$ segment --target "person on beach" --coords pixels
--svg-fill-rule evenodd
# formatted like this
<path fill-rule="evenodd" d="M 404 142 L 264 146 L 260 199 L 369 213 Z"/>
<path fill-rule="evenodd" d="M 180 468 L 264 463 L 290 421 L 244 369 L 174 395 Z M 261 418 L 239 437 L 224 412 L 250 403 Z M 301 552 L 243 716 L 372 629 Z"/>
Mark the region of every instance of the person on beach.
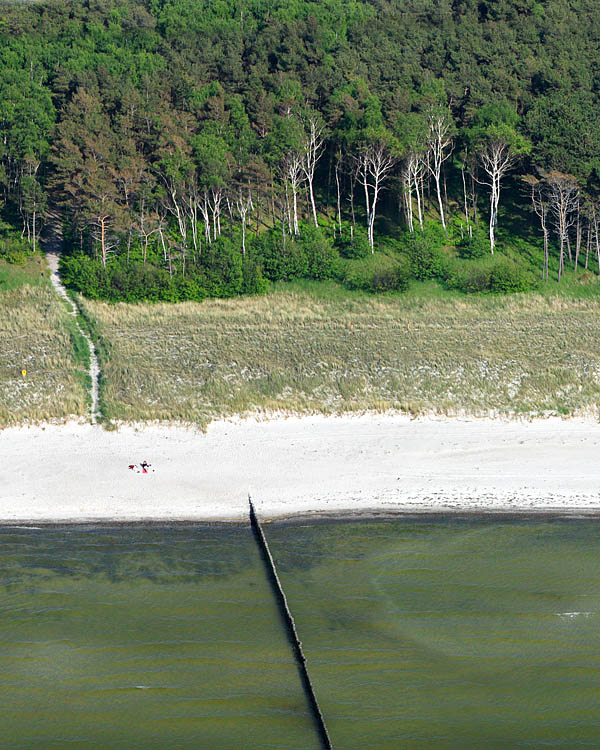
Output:
<path fill-rule="evenodd" d="M 128 465 L 128 468 L 138 474 L 141 473 L 148 474 L 150 469 L 152 465 L 145 460 L 138 465 L 134 464 Z M 154 472 L 154 468 L 152 471 Z"/>

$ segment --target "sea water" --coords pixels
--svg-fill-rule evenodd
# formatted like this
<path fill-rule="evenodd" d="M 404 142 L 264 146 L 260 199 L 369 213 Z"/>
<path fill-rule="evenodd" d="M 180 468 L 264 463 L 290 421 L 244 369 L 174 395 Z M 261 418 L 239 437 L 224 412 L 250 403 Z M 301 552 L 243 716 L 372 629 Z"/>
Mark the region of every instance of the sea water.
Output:
<path fill-rule="evenodd" d="M 319 747 L 291 651 L 249 527 L 197 526 L 166 528 L 112 528 L 0 529 L 0 748 L 20 749 L 137 750 L 292 748 L 304 750 Z"/>
<path fill-rule="evenodd" d="M 265 530 L 303 645 L 312 678 L 334 747 L 346 750 L 391 749 L 593 748 L 600 746 L 600 522 L 596 520 L 446 520 L 407 520 L 299 525 L 269 524 Z"/>
<path fill-rule="evenodd" d="M 600 522 L 595 520 L 510 520 L 455 518 L 265 524 L 265 530 L 302 641 L 314 685 L 335 749 L 572 748 L 597 747 L 600 734 Z M 0 529 L 0 748 L 107 750 L 301 748 L 319 747 L 292 653 L 249 527 L 199 525 L 167 527 Z"/>

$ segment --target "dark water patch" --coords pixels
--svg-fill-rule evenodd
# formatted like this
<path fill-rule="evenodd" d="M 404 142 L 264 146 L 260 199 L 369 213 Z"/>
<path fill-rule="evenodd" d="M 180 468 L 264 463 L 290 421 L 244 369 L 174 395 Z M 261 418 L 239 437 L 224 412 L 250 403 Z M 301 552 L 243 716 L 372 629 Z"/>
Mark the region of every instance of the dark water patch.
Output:
<path fill-rule="evenodd" d="M 249 567 L 251 556 L 248 526 L 223 525 L 185 525 L 168 527 L 168 543 L 165 543 L 165 527 L 135 525 L 114 527 L 91 526 L 81 527 L 60 526 L 33 532 L 8 527 L 0 529 L 0 580 L 5 587 L 24 582 L 31 573 L 39 580 L 40 576 L 85 578 L 101 575 L 114 582 L 129 580 L 133 577 L 156 583 L 177 581 L 194 583 L 198 578 L 232 576 Z"/>
<path fill-rule="evenodd" d="M 248 526 L 187 526 L 171 528 L 57 528 L 40 531 L 0 530 L 0 586 L 4 586 L 0 624 L 0 748 L 81 748 L 87 750 L 118 748 L 158 750 L 200 748 L 318 748 L 292 656 Z"/>

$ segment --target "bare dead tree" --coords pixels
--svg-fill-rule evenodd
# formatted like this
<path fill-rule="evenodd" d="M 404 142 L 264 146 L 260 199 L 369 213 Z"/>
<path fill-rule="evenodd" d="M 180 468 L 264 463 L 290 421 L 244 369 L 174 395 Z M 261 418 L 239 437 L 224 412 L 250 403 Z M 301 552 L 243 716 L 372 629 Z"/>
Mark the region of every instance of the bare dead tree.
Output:
<path fill-rule="evenodd" d="M 531 176 L 525 178 L 525 182 L 530 186 L 530 193 L 533 211 L 539 217 L 543 236 L 544 257 L 543 262 L 543 280 L 547 283 L 549 274 L 549 239 L 548 214 L 550 206 L 547 187 L 544 181 Z"/>
<path fill-rule="evenodd" d="M 143 195 L 140 200 L 139 211 L 136 222 L 134 223 L 133 228 L 138 234 L 142 251 L 143 265 L 146 267 L 148 247 L 151 236 L 161 231 L 161 225 L 159 217 L 154 211 L 148 210 L 146 198 Z"/>
<path fill-rule="evenodd" d="M 476 163 L 469 167 L 470 155 L 466 147 L 461 162 L 461 172 L 463 191 L 463 195 L 464 211 L 468 234 L 472 237 L 472 232 L 471 211 L 468 204 L 471 203 L 474 224 L 477 222 L 475 186 L 476 184 L 473 175 L 476 171 Z M 471 196 L 468 196 L 466 176 L 467 170 L 470 174 L 471 186 Z"/>
<path fill-rule="evenodd" d="M 426 170 L 426 161 L 423 154 L 411 151 L 406 158 L 402 175 L 403 193 L 408 226 L 411 233 L 414 231 L 414 217 L 413 194 L 415 195 L 417 207 L 417 216 L 421 230 L 423 230 L 424 207 L 422 203 L 422 199 L 423 183 Z"/>
<path fill-rule="evenodd" d="M 592 240 L 594 232 L 594 202 L 588 198 L 586 198 L 581 202 L 580 209 L 580 215 L 582 239 L 583 242 L 583 236 L 585 233 L 585 260 L 584 267 L 587 272 L 589 265 L 590 254 L 592 247 Z"/>
<path fill-rule="evenodd" d="M 412 184 L 408 167 L 406 165 L 401 172 L 401 188 L 402 202 L 406 221 L 410 234 L 414 233 L 413 205 L 412 204 Z"/>
<path fill-rule="evenodd" d="M 239 187 L 235 202 L 235 207 L 242 224 L 242 253 L 244 257 L 246 253 L 246 227 L 248 215 L 254 210 L 254 206 L 251 192 L 249 186 L 246 193 L 240 185 Z"/>
<path fill-rule="evenodd" d="M 304 154 L 301 163 L 301 168 L 304 174 L 308 187 L 308 191 L 314 224 L 318 227 L 318 221 L 315 202 L 313 186 L 314 182 L 314 176 L 316 165 L 323 153 L 324 137 L 324 126 L 315 114 L 311 114 L 305 118 L 304 123 L 306 134 L 303 145 Z"/>
<path fill-rule="evenodd" d="M 579 189 L 574 177 L 558 172 L 550 172 L 544 177 L 547 185 L 548 200 L 550 209 L 551 222 L 559 240 L 559 260 L 558 281 L 560 282 L 564 269 L 565 246 L 568 239 L 569 229 L 575 224 L 577 216 L 577 208 L 579 200 Z"/>
<path fill-rule="evenodd" d="M 577 199 L 576 218 L 576 245 L 575 250 L 574 269 L 577 270 L 579 256 L 581 247 L 582 235 L 582 228 L 580 204 L 580 200 L 579 195 Z"/>
<path fill-rule="evenodd" d="M 338 224 L 340 235 L 342 231 L 341 206 L 341 199 L 340 176 L 340 169 L 342 161 L 342 155 L 340 151 L 337 150 L 335 158 L 335 169 L 336 191 L 337 200 L 336 204 Z"/>
<path fill-rule="evenodd" d="M 435 182 L 436 191 L 441 222 L 445 233 L 447 232 L 441 189 L 441 176 L 443 163 L 450 157 L 452 152 L 451 121 L 450 113 L 445 110 L 431 110 L 427 115 L 428 127 L 427 143 L 428 155 L 426 165 Z"/>
<path fill-rule="evenodd" d="M 288 212 L 290 220 L 290 232 L 297 236 L 299 234 L 298 211 L 298 195 L 300 188 L 305 176 L 303 154 L 296 151 L 289 151 L 284 158 L 281 169 L 287 195 L 288 185 L 292 192 L 291 205 L 288 200 Z"/>
<path fill-rule="evenodd" d="M 497 138 L 486 141 L 482 144 L 478 152 L 479 161 L 488 179 L 483 181 L 472 175 L 476 181 L 490 188 L 490 207 L 489 230 L 490 250 L 493 255 L 496 243 L 496 232 L 498 221 L 498 209 L 500 197 L 501 180 L 517 161 L 517 156 L 511 148 L 507 141 L 501 138 Z"/>
<path fill-rule="evenodd" d="M 212 240 L 211 235 L 211 228 L 208 191 L 205 189 L 203 192 L 201 202 L 200 200 L 198 206 L 204 225 L 205 242 L 210 245 Z"/>
<path fill-rule="evenodd" d="M 41 162 L 32 157 L 25 157 L 18 170 L 19 176 L 17 181 L 18 189 L 18 200 L 19 208 L 23 221 L 23 227 L 22 236 L 27 235 L 27 239 L 32 245 L 33 250 L 35 253 L 47 207 L 45 194 L 38 180 L 37 175 Z"/>
<path fill-rule="evenodd" d="M 379 196 L 385 181 L 389 178 L 390 174 L 396 163 L 396 159 L 384 143 L 373 143 L 366 146 L 357 157 L 358 163 L 358 177 L 364 189 L 367 220 L 368 238 L 372 253 L 374 253 L 374 226 L 376 215 L 376 208 Z"/>
<path fill-rule="evenodd" d="M 220 187 L 212 188 L 208 194 L 208 205 L 212 214 L 213 236 L 213 240 L 216 240 L 221 233 L 221 224 L 220 220 L 222 208 L 222 203 L 225 196 L 225 191 Z"/>
<path fill-rule="evenodd" d="M 589 211 L 589 223 L 591 235 L 593 238 L 596 249 L 596 258 L 598 262 L 598 272 L 600 275 L 600 217 L 598 211 L 598 205 L 597 201 L 592 201 Z"/>
<path fill-rule="evenodd" d="M 200 197 L 196 178 L 194 174 L 193 178 L 189 179 L 186 185 L 186 189 L 183 195 L 183 203 L 185 212 L 190 224 L 192 236 L 192 242 L 196 257 L 200 257 L 201 247 L 201 243 L 198 234 L 198 215 L 200 208 Z"/>
<path fill-rule="evenodd" d="M 186 209 L 184 197 L 186 190 L 186 185 L 177 181 L 172 175 L 162 175 L 166 191 L 164 206 L 168 212 L 172 214 L 175 218 L 182 241 L 182 247 L 187 249 L 187 233 L 188 231 Z"/>
<path fill-rule="evenodd" d="M 101 259 L 103 266 L 107 265 L 108 256 L 112 254 L 119 245 L 121 237 L 112 230 L 111 223 L 112 216 L 109 214 L 98 214 L 91 224 L 92 229 L 91 234 L 94 242 L 99 242 L 101 250 Z"/>

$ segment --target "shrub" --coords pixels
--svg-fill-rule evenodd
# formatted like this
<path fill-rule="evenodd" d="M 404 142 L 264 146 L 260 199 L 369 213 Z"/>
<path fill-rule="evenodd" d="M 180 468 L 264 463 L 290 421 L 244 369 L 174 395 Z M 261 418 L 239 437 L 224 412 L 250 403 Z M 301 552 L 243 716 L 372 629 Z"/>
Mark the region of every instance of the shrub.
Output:
<path fill-rule="evenodd" d="M 371 252 L 366 231 L 362 227 L 356 226 L 351 231 L 351 225 L 345 222 L 342 225 L 342 233 L 336 237 L 334 244 L 340 255 L 345 258 L 352 259 L 362 258 L 368 256 Z"/>
<path fill-rule="evenodd" d="M 18 236 L 6 235 L 0 239 L 0 258 L 10 263 L 17 264 L 24 264 L 31 253 L 31 249 L 26 240 Z"/>
<path fill-rule="evenodd" d="M 66 286 L 87 296 L 92 299 L 107 299 L 107 280 L 105 270 L 98 261 L 91 259 L 82 253 L 78 253 L 70 257 L 62 254 L 60 264 L 61 276 Z"/>
<path fill-rule="evenodd" d="M 457 243 L 457 249 L 460 257 L 467 259 L 483 258 L 491 255 L 490 248 L 490 241 L 487 231 L 481 227 L 473 227 L 471 236 L 466 230 L 463 237 Z"/>
<path fill-rule="evenodd" d="M 250 254 L 261 268 L 263 277 L 271 281 L 287 281 L 300 278 L 309 278 L 319 280 L 331 278 L 335 275 L 335 265 L 338 255 L 331 242 L 322 230 L 310 224 L 303 224 L 297 237 L 282 234 L 281 229 L 272 229 L 252 238 L 249 244 L 251 250 Z"/>
<path fill-rule="evenodd" d="M 242 294 L 264 294 L 267 290 L 269 282 L 263 276 L 260 265 L 255 258 L 251 254 L 247 254 L 243 260 L 242 271 L 243 275 L 242 288 Z"/>
<path fill-rule="evenodd" d="M 167 281 L 169 282 L 161 287 L 161 295 L 158 299 L 165 301 L 202 301 L 207 295 L 202 276 L 198 275 L 187 274 L 186 276 L 177 275 Z"/>
<path fill-rule="evenodd" d="M 243 284 L 242 258 L 241 253 L 231 240 L 221 235 L 209 245 L 205 243 L 200 262 L 204 278 L 204 285 L 207 296 L 224 297 L 231 297 L 241 293 Z"/>
<path fill-rule="evenodd" d="M 446 279 L 448 286 L 466 293 L 475 293 L 489 291 L 491 274 L 491 257 L 479 260 L 467 261 L 455 260 L 448 265 Z"/>
<path fill-rule="evenodd" d="M 422 235 L 427 241 L 430 247 L 434 247 L 439 249 L 443 249 L 444 245 L 448 243 L 448 237 L 439 221 L 435 220 L 425 220 Z"/>
<path fill-rule="evenodd" d="M 341 279 L 345 285 L 352 289 L 360 289 L 372 292 L 401 291 L 407 288 L 410 275 L 410 266 L 403 258 L 398 259 L 381 253 L 370 254 L 367 258 L 346 261 L 341 271 Z"/>
<path fill-rule="evenodd" d="M 439 245 L 430 243 L 426 236 L 420 234 L 416 234 L 411 237 L 408 243 L 407 249 L 409 254 L 412 276 L 419 281 L 438 278 L 443 278 L 445 263 L 445 255 L 442 249 Z"/>
<path fill-rule="evenodd" d="M 462 260 L 456 259 L 447 265 L 446 282 L 449 287 L 454 288 L 466 293 L 494 292 L 499 293 L 507 293 L 525 291 L 533 286 L 531 276 L 525 267 L 514 261 L 502 255 L 497 254 L 493 256 L 491 254 L 484 258 L 472 260 Z"/>
<path fill-rule="evenodd" d="M 490 289 L 492 292 L 505 293 L 509 293 L 525 291 L 532 288 L 533 282 L 530 274 L 525 268 L 509 258 L 501 256 L 496 256 L 492 269 L 490 280 Z"/>
<path fill-rule="evenodd" d="M 271 229 L 252 239 L 251 244 L 253 255 L 259 261 L 265 278 L 274 281 L 284 280 L 288 281 L 306 276 L 308 271 L 308 263 L 302 247 L 297 244 L 293 238 L 288 235 L 284 237 L 280 229 Z"/>
<path fill-rule="evenodd" d="M 296 243 L 301 249 L 306 261 L 306 276 L 311 279 L 320 280 L 331 278 L 333 275 L 333 270 L 335 261 L 338 256 L 331 242 L 320 228 L 310 225 L 303 225 Z"/>

